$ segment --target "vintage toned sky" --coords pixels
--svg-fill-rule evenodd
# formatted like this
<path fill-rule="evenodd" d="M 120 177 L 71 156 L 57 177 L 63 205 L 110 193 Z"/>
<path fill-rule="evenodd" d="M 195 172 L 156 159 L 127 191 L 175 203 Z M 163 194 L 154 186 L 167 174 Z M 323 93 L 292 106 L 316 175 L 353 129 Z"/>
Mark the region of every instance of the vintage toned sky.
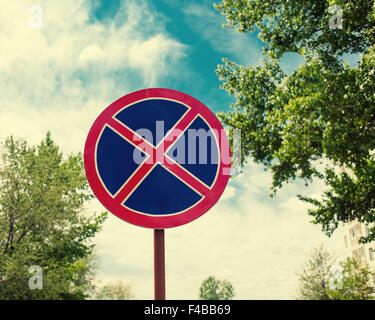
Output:
<path fill-rule="evenodd" d="M 0 1 L 0 140 L 10 135 L 26 138 L 31 144 L 38 144 L 49 129 L 64 153 L 82 152 L 89 128 L 103 109 L 120 97 L 135 90 L 151 87 L 164 87 L 183 91 L 200 100 L 215 112 L 226 111 L 233 100 L 220 88 L 215 71 L 223 56 L 242 64 L 259 64 L 262 44 L 256 35 L 246 35 L 220 28 L 225 21 L 209 0 L 112 0 L 66 0 L 62 1 L 32 0 Z M 319 194 L 325 186 L 315 183 L 308 188 L 298 182 L 289 184 L 273 198 L 268 197 L 271 178 L 261 167 L 249 161 L 242 174 L 231 180 L 222 198 L 214 208 L 197 220 L 187 225 L 166 231 L 167 299 L 197 299 L 200 283 L 210 275 L 231 281 L 235 288 L 238 299 L 294 299 L 298 283 L 297 274 L 311 249 L 324 242 L 326 247 L 339 255 L 344 245 L 339 231 L 330 239 L 322 234 L 319 227 L 310 223 L 311 218 L 306 214 L 307 206 L 296 198 L 296 193 Z M 96 241 L 99 259 L 98 281 L 122 280 L 132 286 L 138 299 L 153 299 L 153 230 L 136 227 L 110 215 Z M 37 4 L 42 10 L 42 29 L 30 28 L 31 14 L 28 9 Z M 286 72 L 292 72 L 304 59 L 290 53 L 281 60 Z M 104 211 L 98 200 L 88 204 L 87 210 Z"/>

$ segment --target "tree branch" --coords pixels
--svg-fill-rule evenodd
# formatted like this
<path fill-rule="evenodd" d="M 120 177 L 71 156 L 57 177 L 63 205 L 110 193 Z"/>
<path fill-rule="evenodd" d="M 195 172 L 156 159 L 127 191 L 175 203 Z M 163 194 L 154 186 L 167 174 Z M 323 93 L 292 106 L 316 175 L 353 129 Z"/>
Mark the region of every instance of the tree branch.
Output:
<path fill-rule="evenodd" d="M 28 231 L 32 230 L 31 229 L 34 225 L 34 223 L 33 223 L 26 229 L 25 230 L 21 235 L 16 242 L 17 244 L 24 238 Z"/>
<path fill-rule="evenodd" d="M 10 214 L 9 217 L 9 230 L 6 242 L 4 252 L 3 250 L 3 255 L 5 255 L 8 249 L 11 239 L 13 236 L 14 223 L 14 219 L 13 214 Z"/>

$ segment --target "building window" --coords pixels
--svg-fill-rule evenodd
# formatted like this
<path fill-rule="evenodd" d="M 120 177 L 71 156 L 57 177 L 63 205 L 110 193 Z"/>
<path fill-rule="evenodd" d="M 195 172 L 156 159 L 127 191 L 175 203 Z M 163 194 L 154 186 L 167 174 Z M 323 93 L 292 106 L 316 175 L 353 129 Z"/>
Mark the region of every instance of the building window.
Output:
<path fill-rule="evenodd" d="M 374 253 L 372 252 L 374 252 L 373 248 L 369 248 L 369 255 L 370 261 L 373 261 L 374 259 Z"/>
<path fill-rule="evenodd" d="M 354 258 L 358 260 L 361 265 L 362 265 L 367 262 L 366 261 L 365 251 L 363 247 L 359 248 L 355 250 L 353 250 L 352 254 Z"/>
<path fill-rule="evenodd" d="M 361 225 L 359 222 L 355 227 L 355 232 L 357 236 L 361 236 L 362 234 L 362 230 Z"/>
<path fill-rule="evenodd" d="M 355 238 L 355 232 L 354 228 L 351 228 L 350 230 L 352 238 Z"/>
<path fill-rule="evenodd" d="M 366 258 L 365 251 L 364 247 L 362 247 L 358 249 L 359 253 L 359 258 L 362 265 L 366 263 Z"/>

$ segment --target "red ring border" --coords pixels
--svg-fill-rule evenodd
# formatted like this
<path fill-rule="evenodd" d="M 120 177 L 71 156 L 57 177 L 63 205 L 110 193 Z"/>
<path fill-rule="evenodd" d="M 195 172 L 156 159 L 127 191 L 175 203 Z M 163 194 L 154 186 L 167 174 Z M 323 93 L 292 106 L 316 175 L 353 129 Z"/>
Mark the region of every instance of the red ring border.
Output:
<path fill-rule="evenodd" d="M 90 186 L 98 200 L 113 214 L 125 221 L 138 226 L 156 229 L 162 229 L 180 226 L 188 223 L 200 217 L 216 204 L 224 191 L 229 179 L 229 174 L 222 174 L 230 172 L 231 164 L 231 160 L 224 164 L 223 160 L 221 147 L 224 146 L 229 153 L 229 160 L 231 157 L 229 143 L 226 134 L 220 134 L 223 129 L 222 125 L 212 111 L 198 100 L 187 94 L 176 90 L 161 88 L 151 88 L 149 89 L 143 89 L 126 95 L 120 98 L 108 106 L 98 117 L 93 124 L 88 134 L 85 145 L 84 152 L 84 164 L 87 178 Z M 183 103 L 197 111 L 199 115 L 203 117 L 212 129 L 215 134 L 219 144 L 220 160 L 218 176 L 215 183 L 211 188 L 209 195 L 192 207 L 182 213 L 168 216 L 154 216 L 144 215 L 126 208 L 120 203 L 115 203 L 114 199 L 106 190 L 103 186 L 96 169 L 95 162 L 95 152 L 96 144 L 103 127 L 107 122 L 107 119 L 111 117 L 126 106 L 148 98 L 165 98 L 174 100 Z"/>

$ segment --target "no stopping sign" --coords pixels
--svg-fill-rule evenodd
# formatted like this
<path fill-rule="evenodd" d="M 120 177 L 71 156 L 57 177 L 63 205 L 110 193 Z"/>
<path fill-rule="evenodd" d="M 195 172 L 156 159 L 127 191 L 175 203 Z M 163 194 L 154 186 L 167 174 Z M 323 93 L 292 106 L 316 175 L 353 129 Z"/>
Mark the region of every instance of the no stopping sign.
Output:
<path fill-rule="evenodd" d="M 109 211 L 125 221 L 140 226 L 157 229 L 162 229 L 183 225 L 199 217 L 209 210 L 218 201 L 226 186 L 230 175 L 231 159 L 227 135 L 215 115 L 204 105 L 194 98 L 184 93 L 169 89 L 154 88 L 142 90 L 126 95 L 114 102 L 101 113 L 92 126 L 87 137 L 84 153 L 84 161 L 87 178 L 94 193 L 99 200 Z"/>

